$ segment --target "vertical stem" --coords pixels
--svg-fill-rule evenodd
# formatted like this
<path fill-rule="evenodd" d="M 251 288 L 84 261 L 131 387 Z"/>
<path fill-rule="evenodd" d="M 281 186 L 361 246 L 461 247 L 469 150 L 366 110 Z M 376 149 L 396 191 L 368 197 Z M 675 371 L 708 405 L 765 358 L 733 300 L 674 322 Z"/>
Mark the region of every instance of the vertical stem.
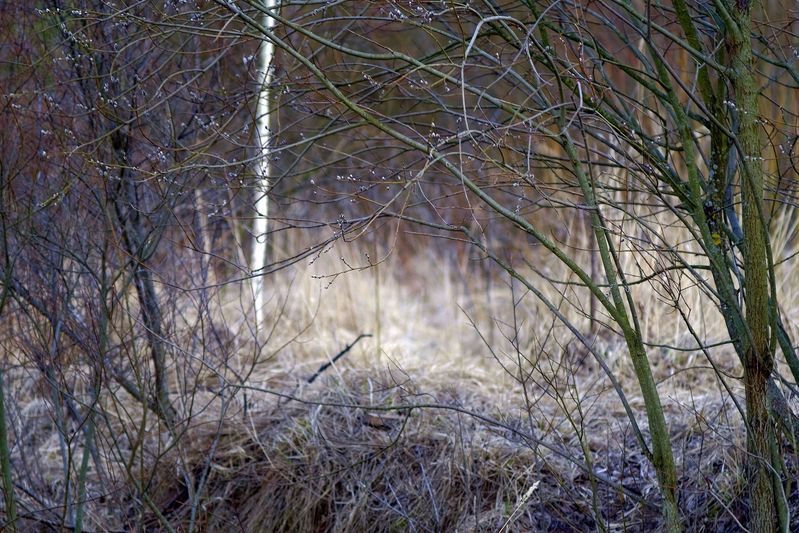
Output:
<path fill-rule="evenodd" d="M 93 392 L 92 402 L 87 409 L 87 429 L 85 435 L 85 442 L 80 467 L 77 476 L 76 503 L 74 526 L 74 533 L 82 533 L 83 519 L 86 500 L 86 481 L 88 470 L 89 460 L 93 444 L 95 429 L 95 421 L 94 410 L 97 403 L 97 393 L 99 392 L 96 388 Z"/>
<path fill-rule="evenodd" d="M 93 375 L 93 383 L 91 403 L 87 406 L 85 440 L 85 444 L 80 467 L 77 476 L 77 504 L 74 533 L 82 533 L 84 511 L 86 500 L 86 479 L 88 472 L 89 457 L 94 449 L 94 443 L 96 423 L 95 410 L 98 404 L 101 386 L 102 366 L 101 362 L 106 360 L 108 341 L 108 332 L 109 316 L 106 304 L 109 290 L 108 283 L 106 255 L 107 248 L 104 248 L 101 258 L 100 279 L 100 287 L 97 304 L 99 310 L 98 356 L 94 366 Z M 95 456 L 95 465 L 100 475 L 100 462 Z"/>
<path fill-rule="evenodd" d="M 67 523 L 74 523 L 74 515 L 71 503 L 71 485 L 70 466 L 72 461 L 71 456 L 71 450 L 70 446 L 67 442 L 67 430 L 65 416 L 63 410 L 62 392 L 59 388 L 52 366 L 48 364 L 43 369 L 44 376 L 50 387 L 51 391 L 51 397 L 55 418 L 56 432 L 58 436 L 58 442 L 61 455 L 63 473 L 64 489 L 64 509 L 63 520 Z M 59 335 L 59 331 L 54 331 L 54 336 Z"/>
<path fill-rule="evenodd" d="M 152 272 L 146 264 L 157 239 L 152 232 L 147 233 L 138 210 L 139 202 L 134 178 L 122 170 L 119 177 L 120 189 L 114 193 L 114 205 L 119 223 L 123 231 L 123 239 L 128 252 L 133 260 L 131 265 L 132 276 L 139 301 L 140 311 L 145 329 L 145 334 L 152 356 L 155 378 L 154 402 L 158 416 L 172 429 L 176 418 L 176 414 L 169 400 L 169 391 L 167 365 L 167 346 L 164 340 L 161 306 L 158 297 Z"/>
<path fill-rule="evenodd" d="M 5 408 L 5 399 L 4 388 L 3 369 L 0 367 L 0 470 L 2 471 L 3 491 L 4 495 L 7 520 L 5 527 L 9 527 L 10 531 L 17 531 L 16 521 L 17 519 L 16 504 L 11 473 L 10 456 L 10 452 L 8 444 Z"/>
<path fill-rule="evenodd" d="M 274 54 L 274 44 L 268 39 L 264 39 L 259 50 L 257 75 L 261 85 L 259 89 L 256 108 L 256 140 L 260 156 L 258 160 L 256 172 L 257 185 L 255 191 L 255 218 L 253 230 L 254 237 L 252 255 L 252 287 L 255 303 L 257 327 L 261 327 L 264 317 L 266 297 L 263 285 L 263 271 L 267 264 L 269 203 L 268 198 L 271 171 L 269 147 L 270 141 L 269 120 L 271 108 L 270 103 L 270 86 L 272 79 L 272 71 L 269 67 Z M 262 23 L 264 28 L 271 29 L 274 25 L 274 19 L 264 13 Z M 270 11 L 276 9 L 276 0 L 263 0 L 263 7 Z"/>
<path fill-rule="evenodd" d="M 376 361 L 380 361 L 382 354 L 381 327 L 382 324 L 381 319 L 380 292 L 380 262 L 378 256 L 378 246 L 376 240 L 373 244 L 373 257 L 375 258 L 374 271 L 375 275 L 374 280 L 375 314 L 375 328 L 376 350 Z M 378 239 L 376 235 L 374 239 Z"/>
<path fill-rule="evenodd" d="M 16 502 L 12 477 L 10 454 L 8 443 L 8 429 L 6 421 L 4 381 L 4 374 L 2 366 L 0 366 L 0 474 L 2 478 L 2 485 L 7 521 L 5 525 L 12 533 L 17 531 L 17 519 Z M 3 175 L 0 185 L 0 236 L 2 240 L 2 249 L 4 265 L 2 294 L 0 292 L 0 317 L 9 298 L 12 276 L 12 264 L 8 248 L 5 198 L 7 182 Z M 3 165 L 0 161 L 0 174 L 3 170 Z"/>
<path fill-rule="evenodd" d="M 758 86 L 753 75 L 753 55 L 750 38 L 752 27 L 751 12 L 752 6 L 748 0 L 736 0 L 731 10 L 737 29 L 728 34 L 727 45 L 732 73 L 730 80 L 733 93 L 739 113 L 739 127 L 737 142 L 741 154 L 742 205 L 744 242 L 743 246 L 746 322 L 751 334 L 745 342 L 743 352 L 744 380 L 747 409 L 747 444 L 749 461 L 748 468 L 750 499 L 750 530 L 760 532 L 776 531 L 776 506 L 770 461 L 771 453 L 770 445 L 773 429 L 769 414 L 767 395 L 767 384 L 774 366 L 773 353 L 770 347 L 769 279 L 767 251 L 767 230 L 764 218 L 764 172 L 761 154 L 762 150 L 758 120 Z"/>
<path fill-rule="evenodd" d="M 590 294 L 589 322 L 590 332 L 592 336 L 597 334 L 600 325 L 597 319 L 597 299 L 594 294 Z M 597 250 L 591 245 L 589 249 L 590 257 L 590 271 L 592 279 L 597 279 L 599 275 L 599 260 Z M 592 229 L 590 216 L 586 216 L 586 237 L 590 244 L 590 234 Z"/>
<path fill-rule="evenodd" d="M 202 190 L 200 188 L 195 189 L 194 198 L 195 205 L 194 208 L 198 218 L 195 235 L 198 242 L 200 254 L 198 261 L 200 267 L 201 281 L 202 286 L 205 287 L 216 283 L 216 278 L 211 263 L 211 259 L 213 251 L 212 246 L 213 242 L 204 200 Z"/>
<path fill-rule="evenodd" d="M 568 135 L 563 135 L 564 147 L 575 170 L 586 207 L 589 212 L 595 240 L 597 244 L 607 283 L 610 287 L 612 297 L 619 314 L 616 322 L 623 332 L 643 398 L 652 441 L 653 463 L 664 500 L 663 511 L 666 530 L 670 532 L 683 531 L 678 505 L 676 468 L 667 424 L 646 350 L 634 313 L 634 308 L 630 306 L 631 322 L 621 294 L 619 280 L 621 276 L 621 285 L 628 289 L 622 273 L 614 262 L 611 247 L 611 239 L 603 222 L 589 177 L 584 171 L 575 147 Z"/>
<path fill-rule="evenodd" d="M 11 470 L 10 452 L 8 444 L 8 429 L 6 421 L 3 369 L 0 365 L 0 474 L 2 478 L 2 487 L 5 504 L 6 515 L 8 519 L 5 525 L 13 532 L 17 531 L 16 519 L 17 520 L 16 502 Z M 0 293 L 0 317 L 9 298 L 13 270 L 8 247 L 5 198 L 7 185 L 2 161 L 0 161 L 0 199 L 0 238 L 2 238 L 2 255 L 4 263 L 2 293 Z"/>

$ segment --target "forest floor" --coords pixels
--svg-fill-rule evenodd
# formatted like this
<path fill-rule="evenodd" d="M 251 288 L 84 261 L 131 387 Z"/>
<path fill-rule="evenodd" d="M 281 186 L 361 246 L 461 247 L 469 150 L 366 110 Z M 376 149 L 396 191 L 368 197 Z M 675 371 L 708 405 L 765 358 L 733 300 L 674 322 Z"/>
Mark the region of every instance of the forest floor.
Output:
<path fill-rule="evenodd" d="M 617 381 L 636 419 L 634 426 L 601 364 L 541 304 L 505 279 L 487 276 L 479 263 L 431 260 L 415 261 L 413 272 L 393 270 L 390 260 L 372 269 L 337 274 L 335 262 L 299 266 L 274 277 L 268 341 L 248 360 L 249 344 L 236 344 L 239 379 L 234 387 L 216 387 L 212 376 L 174 401 L 192 416 L 170 433 L 128 403 L 99 430 L 105 474 L 89 467 L 85 521 L 87 530 L 316 531 L 658 531 L 660 498 L 654 470 L 635 428 L 649 445 L 644 405 L 622 341 L 601 327 L 590 341 Z M 669 424 L 679 476 L 680 508 L 690 531 L 740 531 L 746 521 L 745 434 L 740 414 L 706 359 L 710 356 L 738 400 L 743 402 L 737 363 L 723 344 L 707 354 L 689 350 L 690 341 L 674 316 L 665 316 L 654 305 L 638 310 L 653 343 L 649 352 Z M 68 511 L 45 499 L 49 489 L 54 495 L 64 471 L 56 431 L 38 388 L 21 385 L 31 374 L 16 374 L 18 424 L 27 432 L 25 449 L 44 466 L 26 491 L 39 497 L 23 497 L 22 529 L 55 526 Z M 685 294 L 694 312 L 707 312 L 706 338 L 723 335 L 711 312 Z M 784 442 L 787 472 L 797 472 L 794 449 Z M 799 495 L 795 482 L 788 496 L 791 509 L 799 509 Z M 139 419 L 144 437 L 136 442 L 128 428 Z M 579 312 L 569 317 L 585 331 L 591 327 Z M 579 300 L 579 295 L 561 294 L 561 302 Z M 49 512 L 23 512 L 48 505 Z M 344 350 L 335 363 L 319 370 Z"/>

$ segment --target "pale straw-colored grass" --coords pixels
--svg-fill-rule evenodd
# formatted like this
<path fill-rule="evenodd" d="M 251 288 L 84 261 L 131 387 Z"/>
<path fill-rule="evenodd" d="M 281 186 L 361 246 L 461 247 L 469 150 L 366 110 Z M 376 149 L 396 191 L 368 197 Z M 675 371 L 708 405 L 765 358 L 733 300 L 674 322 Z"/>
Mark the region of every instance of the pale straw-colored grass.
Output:
<path fill-rule="evenodd" d="M 655 474 L 640 448 L 617 396 L 598 364 L 542 304 L 515 282 L 516 320 L 508 276 L 486 268 L 485 259 L 475 255 L 458 262 L 425 252 L 402 262 L 392 253 L 379 266 L 379 285 L 360 248 L 356 240 L 268 277 L 265 284 L 271 291 L 267 312 L 271 336 L 253 335 L 247 321 L 252 300 L 229 286 L 213 293 L 211 319 L 226 336 L 224 348 L 191 349 L 189 339 L 197 318 L 186 312 L 176 324 L 175 342 L 182 345 L 173 369 L 174 402 L 186 420 L 177 439 L 116 386 L 103 392 L 105 417 L 97 432 L 107 486 L 90 467 L 87 515 L 92 528 L 160 527 L 157 517 L 142 502 L 132 481 L 146 485 L 152 501 L 173 526 L 187 528 L 193 504 L 186 480 L 203 481 L 203 494 L 193 505 L 198 530 L 349 531 L 465 531 L 580 530 L 596 528 L 595 503 L 609 532 L 658 527 L 657 503 Z M 731 530 L 745 514 L 742 473 L 744 442 L 741 421 L 701 352 L 675 350 L 695 345 L 672 305 L 645 284 L 632 288 L 644 331 L 651 345 L 650 356 L 672 433 L 681 479 L 683 510 L 695 530 Z M 41 466 L 36 479 L 53 490 L 48 504 L 57 507 L 62 457 L 47 398 L 31 384 L 35 371 L 14 373 L 10 390 L 16 391 L 17 419 L 31 434 L 17 453 L 34 453 Z M 622 339 L 601 327 L 592 342 L 619 380 L 644 434 L 647 427 L 641 398 Z M 723 326 L 709 298 L 683 278 L 682 302 L 703 340 L 724 340 Z M 582 289 L 566 291 L 530 270 L 525 273 L 587 335 L 587 295 Z M 791 306 L 796 270 L 790 261 L 778 269 L 785 305 Z M 708 350 L 716 363 L 733 375 L 741 372 L 728 345 Z M 552 279 L 569 279 L 562 266 L 540 253 L 536 269 Z M 372 333 L 309 385 L 315 371 L 363 333 Z M 784 227 L 775 242 L 775 257 L 790 255 L 792 237 Z M 642 272 L 631 254 L 622 257 L 629 272 Z M 726 378 L 738 397 L 743 395 L 738 381 Z M 223 384 L 240 387 L 226 395 L 218 393 Z M 591 462 L 596 479 L 580 468 Z M 436 405 L 430 409 L 402 407 L 420 404 Z M 23 497 L 31 508 L 43 505 Z M 204 385 L 187 388 L 193 378 Z M 797 311 L 784 309 L 789 321 Z"/>

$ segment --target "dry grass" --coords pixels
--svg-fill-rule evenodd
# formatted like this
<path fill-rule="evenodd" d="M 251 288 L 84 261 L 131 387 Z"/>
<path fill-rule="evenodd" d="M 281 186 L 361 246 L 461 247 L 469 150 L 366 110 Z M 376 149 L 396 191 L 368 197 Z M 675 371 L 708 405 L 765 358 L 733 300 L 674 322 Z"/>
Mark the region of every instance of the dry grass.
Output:
<path fill-rule="evenodd" d="M 189 331 L 197 319 L 186 314 L 175 325 L 187 331 L 173 377 L 174 399 L 185 421 L 174 436 L 116 386 L 103 391 L 101 399 L 105 414 L 97 428 L 101 473 L 90 463 L 85 522 L 89 530 L 164 529 L 214 531 L 639 531 L 659 528 L 658 493 L 654 473 L 606 376 L 594 360 L 532 295 L 494 274 L 488 277 L 478 257 L 460 263 L 419 255 L 404 272 L 390 258 L 380 265 L 380 285 L 376 285 L 374 268 L 335 275 L 363 257 L 356 247 L 337 249 L 271 278 L 270 322 L 276 325 L 266 345 L 256 343 L 243 318 L 250 309 L 224 290 L 215 295 L 216 319 L 227 333 L 225 342 L 192 353 Z M 681 480 L 681 508 L 692 531 L 737 531 L 746 514 L 742 468 L 745 446 L 740 416 L 700 352 L 669 349 L 693 345 L 674 311 L 652 294 L 637 293 L 648 341 L 665 346 L 650 349 L 672 434 Z M 51 401 L 35 369 L 20 356 L 19 367 L 6 378 L 11 395 L 15 466 L 27 476 L 17 492 L 23 507 L 22 529 L 54 528 L 64 516 L 63 459 Z M 604 330 L 593 341 L 620 381 L 646 435 L 643 404 L 621 341 Z M 696 289 L 686 287 L 683 300 L 692 313 L 702 313 L 702 332 L 708 339 L 724 337 L 717 317 Z M 586 330 L 588 321 L 571 302 L 581 302 L 578 292 L 561 295 L 554 285 L 545 286 L 546 294 L 561 306 L 566 316 Z M 323 364 L 361 333 L 371 333 L 312 384 L 305 382 Z M 734 374 L 740 371 L 730 350 L 722 346 L 710 351 L 717 365 Z M 75 459 L 83 452 L 78 438 L 66 447 Z M 782 283 L 793 288 L 794 271 L 782 271 Z M 737 396 L 743 396 L 738 380 L 728 379 Z M 795 487 L 789 501 L 799 509 Z"/>
<path fill-rule="evenodd" d="M 585 464 L 576 435 L 553 428 L 558 413 L 531 433 L 542 440 L 535 443 L 525 419 L 493 406 L 493 399 L 461 389 L 422 392 L 409 382 L 397 386 L 395 376 L 372 376 L 346 370 L 343 383 L 334 377 L 310 389 L 295 391 L 309 403 L 277 399 L 256 413 L 230 412 L 221 434 L 214 425 L 200 425 L 191 432 L 192 454 L 186 461 L 198 478 L 203 467 L 209 466 L 208 488 L 196 523 L 201 530 L 286 531 L 502 531 L 579 531 L 596 529 L 593 497 L 608 531 L 636 531 L 658 527 L 657 494 L 653 469 L 639 451 L 623 414 L 610 411 L 582 423 L 598 479 L 593 481 L 579 465 Z M 741 458 L 738 424 L 723 427 L 718 419 L 705 424 L 673 424 L 679 457 L 687 474 L 682 490 L 686 515 L 696 520 L 697 530 L 735 530 L 734 519 L 721 504 L 740 507 L 743 488 L 736 467 Z M 170 523 L 187 524 L 191 507 L 186 489 L 171 472 L 154 482 L 155 496 Z M 435 403 L 435 408 L 404 409 L 404 406 Z M 475 419 L 464 411 L 473 411 L 483 418 Z"/>

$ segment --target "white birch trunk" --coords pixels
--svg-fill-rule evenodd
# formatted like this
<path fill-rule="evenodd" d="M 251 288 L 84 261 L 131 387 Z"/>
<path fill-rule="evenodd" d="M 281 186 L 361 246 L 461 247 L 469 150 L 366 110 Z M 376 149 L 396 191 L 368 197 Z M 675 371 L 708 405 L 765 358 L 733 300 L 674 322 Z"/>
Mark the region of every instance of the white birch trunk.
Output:
<path fill-rule="evenodd" d="M 271 110 L 269 89 L 272 79 L 272 72 L 270 66 L 274 52 L 273 43 L 266 38 L 261 44 L 258 54 L 257 76 L 261 84 L 259 89 L 256 110 L 256 142 L 260 153 L 256 164 L 255 213 L 253 230 L 254 236 L 252 254 L 252 289 L 254 298 L 257 326 L 262 327 L 264 318 L 266 298 L 263 273 L 267 260 L 267 239 L 269 208 L 268 194 L 270 186 L 270 174 L 271 170 L 269 145 L 270 141 L 269 119 Z M 262 23 L 267 30 L 273 28 L 275 19 L 263 14 Z M 263 0 L 263 6 L 269 10 L 276 10 L 277 0 Z"/>

